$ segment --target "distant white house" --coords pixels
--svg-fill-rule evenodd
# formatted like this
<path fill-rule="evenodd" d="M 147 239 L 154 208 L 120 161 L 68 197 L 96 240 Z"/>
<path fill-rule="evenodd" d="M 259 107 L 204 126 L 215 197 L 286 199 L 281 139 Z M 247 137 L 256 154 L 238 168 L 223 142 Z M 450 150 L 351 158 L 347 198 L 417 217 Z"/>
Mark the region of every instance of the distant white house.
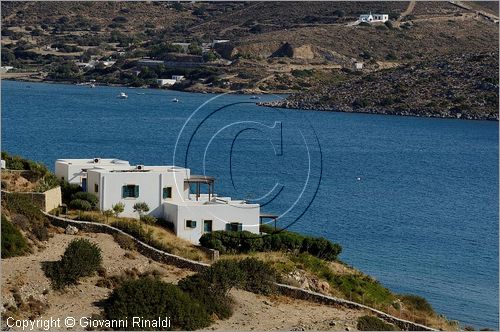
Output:
<path fill-rule="evenodd" d="M 389 18 L 388 14 L 375 14 L 369 13 L 371 14 L 364 14 L 360 15 L 358 20 L 359 22 L 363 22 L 370 23 L 379 22 L 383 23 L 389 20 Z"/>
<path fill-rule="evenodd" d="M 12 66 L 1 66 L 0 69 L 1 72 L 9 72 L 7 71 L 11 70 L 15 68 Z"/>
<path fill-rule="evenodd" d="M 357 70 L 362 70 L 363 68 L 363 62 L 355 62 L 354 65 L 354 69 Z"/>
<path fill-rule="evenodd" d="M 181 48 L 183 52 L 188 52 L 189 48 L 191 44 L 192 43 L 178 42 L 173 42 L 172 45 L 177 46 Z"/>
<path fill-rule="evenodd" d="M 216 39 L 212 41 L 212 46 L 215 46 L 216 44 L 229 43 L 230 41 L 231 40 L 220 39 Z"/>
<path fill-rule="evenodd" d="M 174 85 L 177 81 L 178 80 L 171 78 L 173 79 L 157 79 L 156 81 L 159 86 L 169 86 Z"/>
<path fill-rule="evenodd" d="M 1 169 L 6 169 L 6 161 L 2 159 L 1 160 Z"/>
<path fill-rule="evenodd" d="M 184 80 L 184 75 L 172 75 L 172 79 L 176 81 L 177 82 Z"/>

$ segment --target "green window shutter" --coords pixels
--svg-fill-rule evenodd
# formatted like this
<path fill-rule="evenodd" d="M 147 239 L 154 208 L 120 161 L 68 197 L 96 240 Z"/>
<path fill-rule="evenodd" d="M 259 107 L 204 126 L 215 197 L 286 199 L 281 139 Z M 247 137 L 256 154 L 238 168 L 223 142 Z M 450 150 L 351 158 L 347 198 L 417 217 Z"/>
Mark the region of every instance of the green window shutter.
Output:
<path fill-rule="evenodd" d="M 226 227 L 225 225 L 226 231 L 231 231 L 231 224 L 230 223 L 226 223 Z"/>
<path fill-rule="evenodd" d="M 242 231 L 242 225 L 243 224 L 239 223 L 237 225 L 238 229 L 237 227 L 238 231 Z"/>
<path fill-rule="evenodd" d="M 122 186 L 122 198 L 124 198 L 128 197 L 127 194 L 128 193 L 127 186 Z"/>
<path fill-rule="evenodd" d="M 137 198 L 139 197 L 139 187 L 137 184 L 134 189 L 135 189 L 134 197 Z"/>

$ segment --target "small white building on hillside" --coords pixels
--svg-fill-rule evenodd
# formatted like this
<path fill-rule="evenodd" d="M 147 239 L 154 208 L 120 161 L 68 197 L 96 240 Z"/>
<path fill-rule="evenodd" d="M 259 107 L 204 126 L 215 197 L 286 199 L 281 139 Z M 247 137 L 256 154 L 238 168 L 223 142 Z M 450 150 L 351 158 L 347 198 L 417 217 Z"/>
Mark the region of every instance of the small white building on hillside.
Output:
<path fill-rule="evenodd" d="M 361 22 L 372 23 L 379 22 L 384 23 L 389 20 L 389 18 L 388 14 L 373 14 L 369 13 L 371 14 L 364 14 L 360 15 L 358 21 Z"/>
<path fill-rule="evenodd" d="M 159 86 L 170 86 L 174 85 L 177 81 L 176 79 L 157 79 L 156 81 Z"/>
<path fill-rule="evenodd" d="M 111 169 L 130 168 L 130 165 L 128 161 L 112 158 L 93 158 L 91 159 L 58 159 L 55 163 L 55 175 L 59 178 L 73 184 L 77 184 L 81 186 L 85 192 L 87 187 L 86 183 L 88 170 L 94 168 L 106 169 L 107 168 Z"/>
<path fill-rule="evenodd" d="M 78 177 L 85 177 L 86 191 L 96 194 L 99 199 L 99 210 L 110 210 L 116 203 L 123 203 L 125 208 L 122 216 L 138 218 L 138 214 L 133 209 L 134 203 L 145 202 L 150 207 L 148 214 L 161 218 L 173 224 L 176 235 L 198 245 L 201 234 L 218 230 L 244 230 L 259 234 L 260 216 L 260 204 L 250 204 L 242 200 L 234 200 L 229 197 L 221 197 L 214 193 L 214 178 L 206 176 L 192 175 L 190 169 L 173 166 L 148 166 L 140 165 L 134 166 L 112 163 L 112 159 L 100 159 L 102 165 L 89 164 L 93 167 L 85 167 L 82 161 L 69 170 L 64 172 L 60 171 L 58 176 L 61 177 L 71 173 Z M 64 162 L 68 163 L 68 159 L 61 159 L 56 162 L 56 168 L 63 170 Z M 202 186 L 207 190 L 202 193 Z M 83 161 L 93 159 L 77 159 Z M 101 161 L 107 160 L 106 164 Z"/>
<path fill-rule="evenodd" d="M 184 75 L 172 75 L 172 77 L 171 78 L 177 82 L 184 80 L 185 76 L 184 78 Z"/>

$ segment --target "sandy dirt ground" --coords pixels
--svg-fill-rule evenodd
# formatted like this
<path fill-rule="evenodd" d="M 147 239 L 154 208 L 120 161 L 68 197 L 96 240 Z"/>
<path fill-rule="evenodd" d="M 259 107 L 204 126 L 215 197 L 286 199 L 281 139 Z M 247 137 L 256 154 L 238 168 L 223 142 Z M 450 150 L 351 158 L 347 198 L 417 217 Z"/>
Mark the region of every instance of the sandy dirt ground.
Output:
<path fill-rule="evenodd" d="M 82 317 L 89 317 L 93 314 L 99 314 L 101 310 L 97 302 L 107 298 L 112 290 L 96 286 L 99 276 L 87 278 L 78 285 L 69 287 L 63 292 L 52 290 L 49 282 L 42 269 L 42 263 L 59 260 L 69 242 L 76 237 L 83 237 L 99 244 L 103 253 L 103 265 L 108 276 L 121 274 L 123 271 L 135 268 L 141 273 L 158 269 L 165 281 L 174 283 L 193 272 L 155 262 L 135 252 L 131 254 L 117 245 L 112 236 L 105 234 L 80 234 L 76 235 L 56 234 L 45 244 L 45 247 L 28 256 L 12 258 L 2 260 L 2 311 L 11 306 L 15 306 L 16 298 L 29 303 L 29 297 L 49 305 L 42 314 L 42 318 L 64 318 L 71 316 L 78 320 Z M 234 315 L 225 321 L 216 321 L 208 330 L 355 330 L 357 318 L 367 313 L 362 311 L 336 308 L 281 296 L 267 297 L 239 290 L 233 290 L 231 294 L 235 302 Z M 29 317 L 29 313 L 19 311 L 16 318 L 25 319 Z"/>

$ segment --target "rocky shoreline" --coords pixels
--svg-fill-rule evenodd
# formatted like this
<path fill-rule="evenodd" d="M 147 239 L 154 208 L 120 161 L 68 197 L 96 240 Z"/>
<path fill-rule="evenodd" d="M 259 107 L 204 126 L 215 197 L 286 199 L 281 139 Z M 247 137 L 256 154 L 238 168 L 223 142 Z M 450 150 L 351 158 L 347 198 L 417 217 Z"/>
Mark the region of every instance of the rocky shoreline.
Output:
<path fill-rule="evenodd" d="M 425 109 L 403 109 L 373 108 L 354 109 L 353 107 L 343 106 L 319 105 L 307 101 L 309 100 L 284 99 L 275 101 L 257 103 L 257 105 L 262 106 L 277 108 L 292 109 L 312 111 L 337 112 L 348 113 L 378 114 L 383 115 L 409 116 L 416 117 L 441 118 L 451 119 L 474 120 L 478 120 L 499 121 L 498 112 L 496 116 L 478 116 L 471 114 L 466 114 L 447 112 L 435 113 Z"/>

